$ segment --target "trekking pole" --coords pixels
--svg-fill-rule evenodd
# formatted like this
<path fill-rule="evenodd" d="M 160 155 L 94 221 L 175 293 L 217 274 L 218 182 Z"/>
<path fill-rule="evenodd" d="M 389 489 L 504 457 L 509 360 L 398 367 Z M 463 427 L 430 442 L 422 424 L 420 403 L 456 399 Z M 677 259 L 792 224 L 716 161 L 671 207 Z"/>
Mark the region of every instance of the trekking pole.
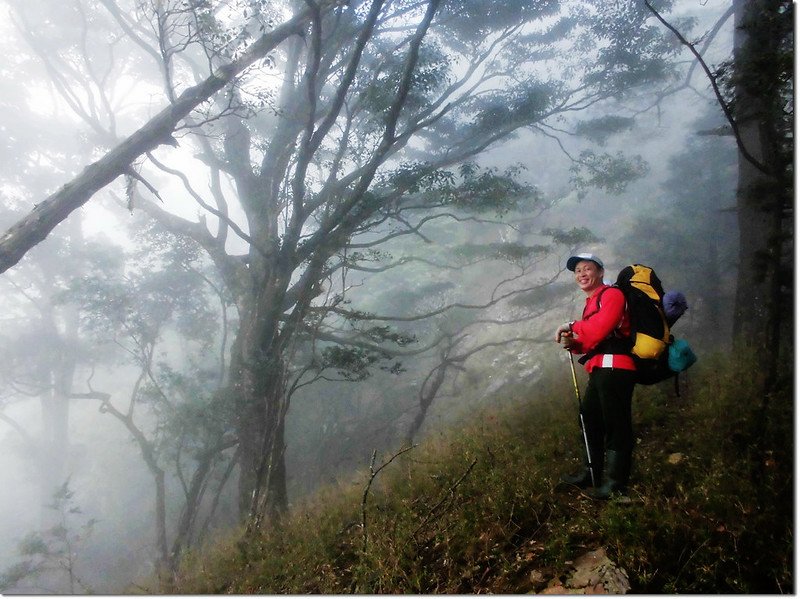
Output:
<path fill-rule="evenodd" d="M 578 404 L 579 414 L 579 420 L 587 457 L 587 462 L 593 487 L 596 487 L 595 475 L 589 446 L 588 437 L 586 431 L 582 409 L 581 400 L 574 361 L 572 352 L 568 351 L 569 355 L 573 382 Z"/>

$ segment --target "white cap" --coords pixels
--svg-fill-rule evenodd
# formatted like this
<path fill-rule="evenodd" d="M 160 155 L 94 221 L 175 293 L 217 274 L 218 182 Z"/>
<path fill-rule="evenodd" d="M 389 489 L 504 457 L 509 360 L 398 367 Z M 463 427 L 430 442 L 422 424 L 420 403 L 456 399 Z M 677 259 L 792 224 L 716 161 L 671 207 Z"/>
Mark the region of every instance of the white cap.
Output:
<path fill-rule="evenodd" d="M 571 256 L 568 260 L 566 266 L 567 269 L 574 272 L 576 265 L 581 261 L 590 261 L 595 262 L 601 269 L 605 269 L 604 268 L 603 262 L 596 256 L 590 253 L 583 253 Z"/>

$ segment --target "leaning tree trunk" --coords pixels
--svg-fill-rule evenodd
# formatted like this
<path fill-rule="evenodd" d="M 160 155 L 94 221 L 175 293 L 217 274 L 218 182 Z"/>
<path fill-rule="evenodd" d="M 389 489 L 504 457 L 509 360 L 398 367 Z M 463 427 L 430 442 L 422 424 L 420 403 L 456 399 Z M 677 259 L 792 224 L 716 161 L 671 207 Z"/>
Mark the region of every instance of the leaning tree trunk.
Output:
<path fill-rule="evenodd" d="M 0 274 L 12 267 L 33 247 L 46 238 L 51 231 L 74 211 L 83 205 L 98 191 L 119 177 L 130 172 L 131 164 L 143 154 L 163 144 L 175 145 L 172 134 L 180 121 L 199 105 L 224 88 L 244 70 L 267 54 L 292 35 L 302 34 L 310 11 L 305 8 L 289 20 L 263 35 L 236 59 L 219 67 L 206 79 L 200 83 L 184 90 L 178 98 L 96 162 L 86 167 L 83 172 L 41 202 L 34 204 L 34 209 L 0 236 Z"/>

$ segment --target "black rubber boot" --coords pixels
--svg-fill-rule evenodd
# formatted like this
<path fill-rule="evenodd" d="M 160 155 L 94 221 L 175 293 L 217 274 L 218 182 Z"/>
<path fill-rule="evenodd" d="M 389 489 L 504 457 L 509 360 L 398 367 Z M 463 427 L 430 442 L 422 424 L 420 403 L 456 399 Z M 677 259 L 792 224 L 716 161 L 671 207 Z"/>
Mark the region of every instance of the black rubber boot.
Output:
<path fill-rule="evenodd" d="M 590 497 L 603 500 L 608 499 L 614 494 L 624 494 L 629 480 L 632 462 L 632 457 L 631 452 L 622 452 L 611 450 L 606 451 L 606 478 L 601 486 L 595 488 L 588 492 Z"/>
<path fill-rule="evenodd" d="M 559 480 L 562 483 L 583 489 L 598 485 L 602 482 L 603 462 L 603 456 L 602 452 L 595 449 L 592 453 L 592 470 L 594 474 L 594 486 L 592 479 L 592 473 L 590 471 L 588 462 L 584 456 L 584 468 L 574 474 L 568 475 L 562 475 Z"/>
<path fill-rule="evenodd" d="M 592 480 L 591 473 L 588 467 L 574 474 L 564 475 L 560 476 L 560 482 L 569 485 L 584 489 L 592 486 Z"/>

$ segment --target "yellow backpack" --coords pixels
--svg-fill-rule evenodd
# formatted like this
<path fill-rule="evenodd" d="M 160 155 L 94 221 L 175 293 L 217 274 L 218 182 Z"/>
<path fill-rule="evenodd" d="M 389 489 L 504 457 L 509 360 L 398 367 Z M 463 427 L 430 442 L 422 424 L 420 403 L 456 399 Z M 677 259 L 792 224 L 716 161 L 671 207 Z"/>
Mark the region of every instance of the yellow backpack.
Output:
<path fill-rule="evenodd" d="M 621 289 L 626 297 L 631 329 L 631 351 L 637 366 L 636 378 L 639 384 L 654 384 L 675 376 L 676 395 L 680 395 L 677 376 L 692 365 L 697 359 L 686 341 L 682 339 L 674 339 L 670 332 L 670 326 L 679 318 L 686 306 L 668 318 L 664 306 L 664 291 L 660 280 L 651 267 L 639 264 L 633 264 L 623 269 L 619 274 L 615 285 Z"/>
<path fill-rule="evenodd" d="M 665 316 L 662 303 L 664 291 L 660 280 L 652 268 L 639 264 L 633 264 L 623 269 L 617 277 L 616 286 L 622 290 L 626 298 L 631 326 L 631 336 L 633 344 L 631 351 L 633 355 L 644 360 L 654 360 L 659 358 L 666 349 L 670 341 L 670 329 Z"/>

